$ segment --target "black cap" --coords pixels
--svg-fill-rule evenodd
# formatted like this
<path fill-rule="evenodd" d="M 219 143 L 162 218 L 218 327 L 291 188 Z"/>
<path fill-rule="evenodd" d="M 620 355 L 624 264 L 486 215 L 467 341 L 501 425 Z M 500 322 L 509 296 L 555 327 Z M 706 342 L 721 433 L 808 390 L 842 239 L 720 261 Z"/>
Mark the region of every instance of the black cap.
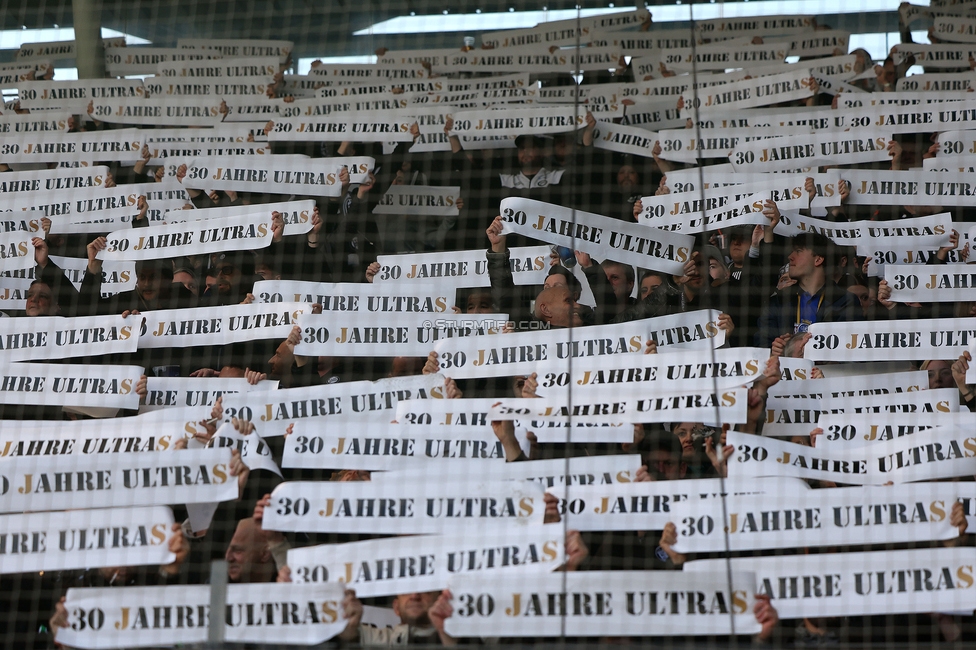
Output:
<path fill-rule="evenodd" d="M 218 266 L 222 263 L 230 264 L 241 271 L 242 276 L 250 276 L 255 274 L 256 265 L 254 255 L 246 251 L 231 251 L 217 254 L 214 267 Z"/>

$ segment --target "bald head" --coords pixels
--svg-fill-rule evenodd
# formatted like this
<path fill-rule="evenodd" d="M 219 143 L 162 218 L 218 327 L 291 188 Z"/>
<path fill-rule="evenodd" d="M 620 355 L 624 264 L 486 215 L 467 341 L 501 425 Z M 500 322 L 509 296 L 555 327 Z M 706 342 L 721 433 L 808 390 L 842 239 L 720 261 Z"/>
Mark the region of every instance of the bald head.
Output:
<path fill-rule="evenodd" d="M 544 289 L 536 298 L 535 311 L 535 317 L 555 327 L 577 327 L 583 324 L 579 314 L 579 307 L 568 288 L 564 286 L 555 286 Z"/>
<path fill-rule="evenodd" d="M 239 521 L 235 533 L 225 554 L 228 565 L 228 578 L 230 582 L 266 582 L 272 580 L 276 572 L 275 566 L 268 541 L 268 536 L 253 518 L 247 518 Z"/>

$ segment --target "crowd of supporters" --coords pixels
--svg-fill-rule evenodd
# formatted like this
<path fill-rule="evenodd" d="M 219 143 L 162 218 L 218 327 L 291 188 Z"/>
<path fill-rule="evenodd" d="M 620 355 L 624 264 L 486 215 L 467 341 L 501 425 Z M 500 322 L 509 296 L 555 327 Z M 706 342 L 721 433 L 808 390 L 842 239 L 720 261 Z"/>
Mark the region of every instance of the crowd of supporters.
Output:
<path fill-rule="evenodd" d="M 554 247 L 544 286 L 515 285 L 510 249 L 535 242 L 503 233 L 498 204 L 507 197 L 529 198 L 626 221 L 637 221 L 644 197 L 669 193 L 668 174 L 683 165 L 664 159 L 659 145 L 647 159 L 593 147 L 594 116 L 586 111 L 584 128 L 559 135 L 519 135 L 512 148 L 466 150 L 447 122 L 451 151 L 410 154 L 408 142 L 387 153 L 377 143 L 271 143 L 273 154 L 301 153 L 315 157 L 370 155 L 377 163 L 365 182 L 355 185 L 344 172 L 340 198 L 317 200 L 309 233 L 285 236 L 283 214 L 272 215 L 273 244 L 263 249 L 138 262 L 134 290 L 103 297 L 101 252 L 107 245 L 105 236 L 50 233 L 34 240 L 36 265 L 23 309 L 5 313 L 10 317 L 105 315 L 240 304 L 252 301 L 256 280 L 371 283 L 381 269 L 376 256 L 483 249 L 491 286 L 456 291 L 454 310 L 463 313 L 503 313 L 527 331 L 534 320 L 553 328 L 580 328 L 708 309 L 718 309 L 729 347 L 760 347 L 773 353 L 762 377 L 749 387 L 749 422 L 735 430 L 762 434 L 767 390 L 782 379 L 779 358 L 802 357 L 812 323 L 975 316 L 976 302 L 896 303 L 885 280 L 868 273 L 872 260 L 815 232 L 785 238 L 773 232 L 782 215 L 773 200 L 762 206 L 766 223 L 698 233 L 693 254 L 680 274 L 671 275 Z M 240 500 L 220 505 L 209 530 L 195 531 L 185 522 L 169 539 L 177 561 L 163 567 L 117 567 L 1 576 L 4 622 L 17 636 L 19 647 L 45 647 L 68 618 L 62 595 L 70 587 L 207 583 L 211 559 L 225 557 L 230 582 L 291 581 L 285 552 L 298 546 L 355 541 L 362 535 L 284 534 L 261 527 L 271 492 L 280 480 L 369 481 L 369 472 L 283 469 L 283 477 L 248 469 L 235 451 L 233 473 L 240 483 Z M 145 367 L 148 376 L 242 377 L 253 383 L 274 378 L 282 389 L 440 372 L 436 351 L 425 358 L 301 358 L 294 352 L 301 333 L 297 327 L 286 340 L 229 344 L 223 347 L 153 349 L 84 362 L 136 364 Z M 638 452 L 642 459 L 638 482 L 726 476 L 725 431 L 697 422 L 635 425 L 631 444 L 522 444 L 511 421 L 491 423 L 509 462 Z M 973 617 L 950 613 L 780 621 L 773 603 L 763 595 L 753 609 L 762 629 L 756 640 L 810 647 L 848 641 L 952 642 L 974 638 Z M 688 558 L 672 549 L 678 534 L 673 523 L 659 531 L 566 533 L 567 571 L 606 570 L 679 571 Z M 385 629 L 361 624 L 364 604 L 349 590 L 342 605 L 349 624 L 338 640 L 366 644 L 457 643 L 444 632 L 444 620 L 452 615 L 450 592 L 400 594 L 391 603 L 402 624 Z M 391 185 L 460 186 L 459 216 L 377 215 L 372 210 Z M 445 381 L 448 397 L 536 397 L 538 375 Z M 972 208 L 848 206 L 844 187 L 840 208 L 831 208 L 826 220 L 886 220 L 949 212 L 954 223 L 972 222 Z M 962 408 L 976 411 L 976 392 L 965 380 L 971 357 L 966 353 L 957 358 L 915 360 L 914 368 L 928 371 L 928 388 L 956 388 Z M 874 169 L 910 169 L 936 153 L 927 133 L 900 135 L 887 144 L 891 163 L 862 165 Z M 309 197 L 187 189 L 193 208 L 247 206 Z M 134 167 L 105 160 L 117 185 L 163 181 L 163 170 L 151 166 L 148 146 Z M 51 421 L 85 417 L 56 407 L 3 405 L 3 419 Z M 906 71 L 890 57 L 876 65 L 876 78 L 852 82 L 868 92 L 888 92 Z M 950 244 L 934 251 L 930 265 L 968 259 L 969 247 L 954 230 Z M 78 290 L 51 257 L 87 258 L 87 270 Z M 583 85 L 634 80 L 624 60 L 615 72 L 583 74 Z M 961 537 L 945 544 L 974 545 L 960 503 L 950 513 Z M 111 129 L 89 114 L 74 117 L 73 130 Z M 207 442 L 223 417 L 220 402 L 197 440 Z M 148 202 L 141 197 L 131 227 L 148 227 Z M 569 74 L 540 76 L 544 88 L 575 83 Z M 822 93 L 784 106 L 830 105 L 831 96 Z M 547 496 L 547 523 L 560 521 L 556 498 Z M 278 460 L 289 438 L 267 438 Z M 862 49 L 857 63 L 863 70 L 875 65 Z M 817 431 L 792 441 L 815 445 Z M 234 425 L 245 434 L 255 425 L 235 419 Z M 593 304 L 581 304 L 584 281 Z M 812 179 L 806 187 L 811 203 L 817 195 Z M 0 161 L 0 171 L 23 167 Z M 185 164 L 175 178 L 185 179 Z"/>

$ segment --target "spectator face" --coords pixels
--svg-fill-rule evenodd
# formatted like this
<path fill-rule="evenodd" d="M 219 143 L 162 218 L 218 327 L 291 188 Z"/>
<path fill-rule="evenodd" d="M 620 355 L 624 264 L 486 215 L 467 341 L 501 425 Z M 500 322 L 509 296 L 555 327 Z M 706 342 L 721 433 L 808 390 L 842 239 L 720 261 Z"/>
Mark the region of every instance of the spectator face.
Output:
<path fill-rule="evenodd" d="M 671 453 L 663 450 L 657 450 L 646 453 L 645 457 L 645 462 L 648 468 L 648 472 L 657 480 L 675 480 L 681 477 L 681 459 L 673 457 Z"/>
<path fill-rule="evenodd" d="M 394 613 L 400 617 L 402 623 L 415 626 L 426 626 L 430 625 L 428 610 L 438 598 L 440 592 L 433 592 L 402 594 L 397 596 L 393 603 Z"/>
<path fill-rule="evenodd" d="M 426 362 L 426 357 L 414 358 L 416 357 L 395 357 L 392 362 L 391 377 L 401 377 L 421 374 L 423 368 Z"/>
<path fill-rule="evenodd" d="M 257 265 L 255 270 L 256 274 L 264 280 L 276 280 L 281 279 L 280 275 L 275 273 L 268 265 L 262 263 Z"/>
<path fill-rule="evenodd" d="M 951 366 L 951 362 L 938 360 L 929 361 L 927 368 L 929 389 L 946 388 L 951 388 L 955 387 L 955 382 L 952 375 Z"/>
<path fill-rule="evenodd" d="M 544 286 L 545 288 L 558 287 L 563 287 L 568 289 L 568 283 L 565 277 L 559 274 L 554 274 L 548 276 L 545 281 Z"/>
<path fill-rule="evenodd" d="M 640 294 L 641 299 L 645 298 L 658 287 L 663 284 L 663 278 L 655 275 L 649 275 L 644 278 L 641 283 Z"/>
<path fill-rule="evenodd" d="M 55 316 L 59 311 L 59 306 L 53 292 L 52 288 L 43 282 L 33 282 L 28 289 L 25 311 L 27 316 Z"/>
<path fill-rule="evenodd" d="M 268 573 L 269 567 L 273 570 L 273 565 L 270 550 L 262 532 L 252 519 L 248 518 L 240 521 L 224 557 L 228 564 L 228 581 L 233 582 L 250 582 L 262 579 L 261 573 Z"/>
<path fill-rule="evenodd" d="M 636 171 L 631 165 L 624 165 L 618 170 L 617 177 L 617 183 L 619 188 L 624 192 L 628 192 L 636 188 L 638 184 L 638 176 Z"/>
<path fill-rule="evenodd" d="M 156 270 L 147 269 L 137 276 L 136 290 L 142 299 L 148 302 L 159 299 L 162 287 L 162 278 Z"/>
<path fill-rule="evenodd" d="M 544 154 L 543 150 L 531 139 L 527 139 L 527 141 L 522 147 L 518 149 L 518 160 L 521 167 L 528 168 L 536 168 L 541 167 Z"/>
<path fill-rule="evenodd" d="M 751 242 L 743 239 L 741 240 L 734 240 L 729 243 L 729 255 L 735 265 L 740 266 L 743 264 L 749 250 Z"/>
<path fill-rule="evenodd" d="M 728 280 L 729 274 L 727 270 L 723 268 L 721 264 L 716 259 L 709 259 L 709 276 L 711 279 L 713 286 L 719 286 Z"/>
<path fill-rule="evenodd" d="M 853 285 L 847 288 L 849 292 L 854 294 L 859 300 L 862 309 L 866 315 L 874 304 L 876 298 L 876 294 L 872 298 L 872 293 L 869 288 L 862 285 Z"/>
<path fill-rule="evenodd" d="M 216 269 L 216 282 L 218 293 L 230 293 L 241 285 L 242 275 L 239 269 L 235 266 L 226 262 L 222 262 Z"/>
<path fill-rule="evenodd" d="M 185 271 L 181 271 L 174 274 L 174 282 L 180 283 L 194 295 L 198 295 L 198 287 L 195 279 L 193 275 Z"/>
<path fill-rule="evenodd" d="M 536 301 L 543 303 L 542 318 L 555 327 L 578 327 L 583 325 L 582 320 L 579 314 L 579 307 L 568 288 L 562 287 L 544 290 Z"/>
<path fill-rule="evenodd" d="M 618 300 L 625 300 L 631 293 L 633 289 L 633 283 L 628 281 L 624 267 L 618 264 L 604 263 L 603 267 L 608 280 L 613 288 L 614 293 Z"/>
<path fill-rule="evenodd" d="M 797 281 L 812 276 L 817 266 L 816 261 L 817 257 L 812 250 L 803 248 L 794 248 L 789 257 L 789 277 Z"/>
<path fill-rule="evenodd" d="M 695 452 L 692 437 L 692 433 L 697 423 L 684 422 L 678 424 L 673 430 L 673 434 L 677 436 L 682 447 L 682 457 L 687 458 L 693 456 Z"/>
<path fill-rule="evenodd" d="M 470 314 L 482 314 L 493 313 L 493 302 L 490 293 L 473 293 L 468 296 L 466 304 L 465 313 Z"/>

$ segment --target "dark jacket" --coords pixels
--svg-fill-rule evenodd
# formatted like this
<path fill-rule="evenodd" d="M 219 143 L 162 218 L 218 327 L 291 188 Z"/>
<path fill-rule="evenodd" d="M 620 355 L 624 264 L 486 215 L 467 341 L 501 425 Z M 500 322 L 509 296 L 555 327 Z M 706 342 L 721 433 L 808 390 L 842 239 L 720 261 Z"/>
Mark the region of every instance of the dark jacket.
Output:
<path fill-rule="evenodd" d="M 772 295 L 760 315 L 756 337 L 756 343 L 758 347 L 768 348 L 777 337 L 783 334 L 794 333 L 797 307 L 801 292 L 798 283 Z M 841 322 L 863 320 L 864 316 L 857 297 L 832 281 L 828 282 L 817 295 L 824 295 L 819 305 L 816 322 Z"/>

